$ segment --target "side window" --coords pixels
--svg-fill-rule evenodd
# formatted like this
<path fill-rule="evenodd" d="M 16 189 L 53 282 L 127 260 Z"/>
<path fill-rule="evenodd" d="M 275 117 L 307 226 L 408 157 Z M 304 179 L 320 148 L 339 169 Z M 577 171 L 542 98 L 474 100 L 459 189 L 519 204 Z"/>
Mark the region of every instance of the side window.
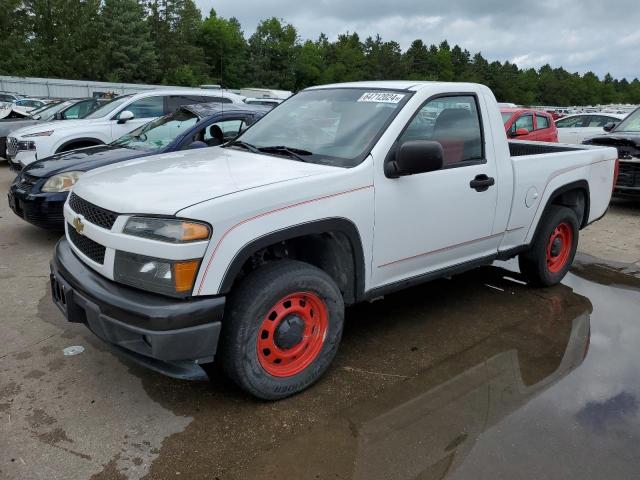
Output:
<path fill-rule="evenodd" d="M 479 160 L 483 159 L 483 143 L 478 108 L 475 96 L 469 95 L 442 97 L 430 101 L 421 108 L 400 137 L 398 144 L 411 140 L 423 140 L 436 141 L 442 145 L 444 153 L 444 166 L 453 165 L 468 161 Z"/>
<path fill-rule="evenodd" d="M 95 101 L 91 100 L 80 102 L 68 108 L 64 113 L 64 119 L 77 119 L 82 118 L 92 111 Z"/>
<path fill-rule="evenodd" d="M 152 97 L 143 98 L 134 102 L 123 109 L 130 111 L 134 114 L 134 118 L 138 119 L 143 118 L 150 118 L 162 116 L 164 115 L 164 101 L 165 97 L 161 96 L 154 96 Z"/>
<path fill-rule="evenodd" d="M 556 122 L 556 126 L 559 128 L 569 128 L 580 127 L 582 123 L 584 117 L 582 116 L 574 116 L 576 117 L 565 118 L 561 119 Z"/>
<path fill-rule="evenodd" d="M 213 96 L 191 95 L 175 95 L 169 97 L 168 104 L 168 109 L 170 113 L 176 110 L 180 107 L 186 105 L 192 105 L 202 103 L 231 103 L 231 100 L 227 98 Z"/>
<path fill-rule="evenodd" d="M 545 116 L 536 114 L 536 120 L 537 128 L 538 130 L 543 129 L 549 128 L 549 119 Z"/>
<path fill-rule="evenodd" d="M 616 124 L 620 122 L 621 121 L 613 117 L 601 116 L 594 116 L 589 120 L 591 120 L 588 126 L 591 127 L 604 127 L 606 124 L 611 123 L 616 123 Z"/>
<path fill-rule="evenodd" d="M 524 128 L 530 132 L 534 130 L 533 121 L 533 114 L 525 114 L 520 116 L 513 125 L 513 131 Z"/>
<path fill-rule="evenodd" d="M 233 139 L 246 127 L 245 120 L 241 119 L 234 120 L 227 120 L 215 123 L 206 128 L 204 135 L 204 142 L 211 146 L 219 145 Z"/>

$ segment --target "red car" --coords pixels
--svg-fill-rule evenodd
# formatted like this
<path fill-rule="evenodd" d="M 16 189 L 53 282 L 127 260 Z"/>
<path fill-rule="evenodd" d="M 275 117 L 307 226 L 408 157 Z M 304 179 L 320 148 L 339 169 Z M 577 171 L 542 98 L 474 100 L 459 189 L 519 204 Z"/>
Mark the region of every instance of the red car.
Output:
<path fill-rule="evenodd" d="M 558 142 L 558 133 L 552 116 L 548 113 L 543 111 L 523 108 L 502 108 L 501 112 L 506 132 L 508 137 L 520 140 L 550 142 Z"/>

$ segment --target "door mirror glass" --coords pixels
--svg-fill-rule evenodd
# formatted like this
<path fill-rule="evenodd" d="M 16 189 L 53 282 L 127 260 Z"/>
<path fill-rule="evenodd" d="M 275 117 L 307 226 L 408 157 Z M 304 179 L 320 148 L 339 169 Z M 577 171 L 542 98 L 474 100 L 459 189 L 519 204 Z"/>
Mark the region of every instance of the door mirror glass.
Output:
<path fill-rule="evenodd" d="M 438 142 L 434 141 L 418 140 L 404 141 L 400 146 L 397 152 L 395 161 L 390 161 L 385 164 L 385 173 L 387 177 L 392 178 L 429 172 L 439 170 L 443 167 L 444 161 L 444 153 L 442 145 Z"/>
<path fill-rule="evenodd" d="M 130 120 L 134 119 L 135 118 L 134 114 L 131 111 L 125 110 L 118 115 L 118 122 L 119 124 L 123 124 Z"/>
<path fill-rule="evenodd" d="M 604 131 L 609 132 L 613 130 L 616 125 L 616 123 L 612 122 L 608 122 L 610 123 L 606 123 L 603 127 Z"/>

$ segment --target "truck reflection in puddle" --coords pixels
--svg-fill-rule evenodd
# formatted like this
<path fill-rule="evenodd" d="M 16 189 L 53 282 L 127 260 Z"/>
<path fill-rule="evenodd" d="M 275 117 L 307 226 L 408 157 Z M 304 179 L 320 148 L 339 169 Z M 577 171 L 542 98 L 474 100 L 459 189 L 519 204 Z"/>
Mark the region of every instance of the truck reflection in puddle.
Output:
<path fill-rule="evenodd" d="M 440 479 L 451 473 L 463 462 L 483 432 L 496 425 L 567 375 L 582 363 L 589 349 L 591 302 L 564 285 L 550 290 L 538 291 L 542 298 L 535 312 L 524 312 L 521 319 L 498 317 L 493 319 L 496 331 L 477 344 L 404 381 L 397 383 L 373 396 L 371 400 L 351 406 L 327 424 L 315 427 L 253 462 L 250 477 L 267 478 L 284 469 L 293 478 L 351 478 L 359 480 L 392 479 Z M 494 267 L 492 272 L 498 279 L 513 274 Z"/>

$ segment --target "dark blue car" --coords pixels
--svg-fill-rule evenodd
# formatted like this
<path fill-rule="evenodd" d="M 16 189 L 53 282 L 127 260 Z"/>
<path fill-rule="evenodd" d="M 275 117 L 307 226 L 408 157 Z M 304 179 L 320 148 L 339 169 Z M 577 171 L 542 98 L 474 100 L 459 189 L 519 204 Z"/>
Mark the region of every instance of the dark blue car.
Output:
<path fill-rule="evenodd" d="M 144 125 L 108 145 L 93 146 L 59 154 L 34 162 L 23 169 L 11 185 L 8 197 L 10 207 L 18 216 L 39 227 L 54 230 L 64 230 L 63 207 L 69 192 L 79 177 L 86 171 L 131 159 L 186 149 L 210 147 L 220 145 L 234 138 L 242 131 L 270 110 L 266 107 L 217 103 L 184 106 L 173 113 Z"/>

